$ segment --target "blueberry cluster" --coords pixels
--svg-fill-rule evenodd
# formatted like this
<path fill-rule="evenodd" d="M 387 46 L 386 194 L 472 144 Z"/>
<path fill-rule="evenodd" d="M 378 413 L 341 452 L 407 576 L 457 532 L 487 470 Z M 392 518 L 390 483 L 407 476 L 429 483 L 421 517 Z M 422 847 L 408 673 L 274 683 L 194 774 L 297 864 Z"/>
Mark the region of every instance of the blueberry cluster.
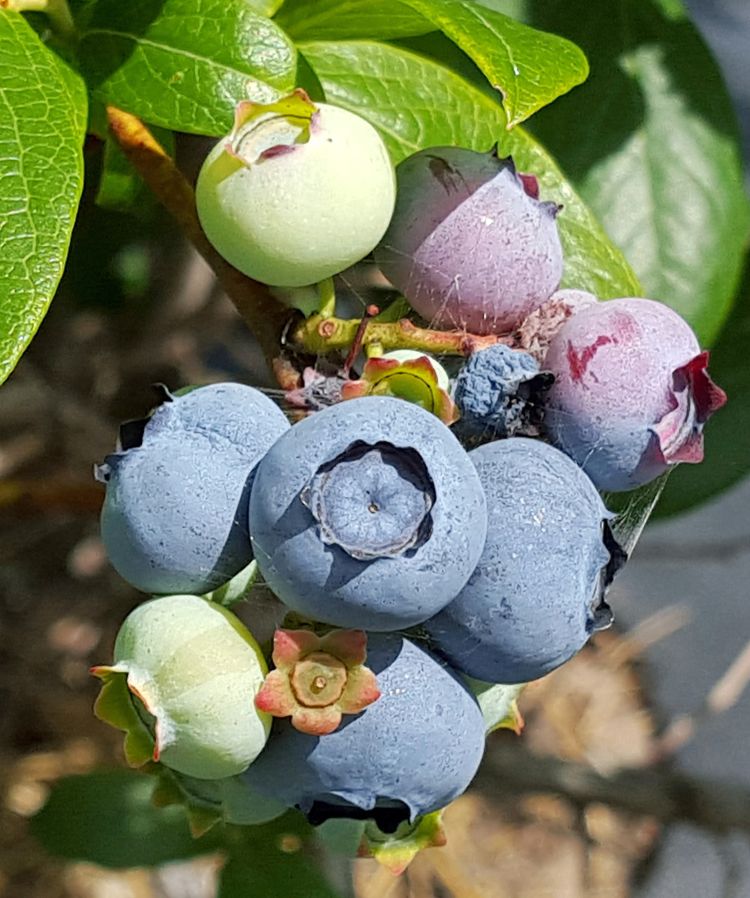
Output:
<path fill-rule="evenodd" d="M 459 328 L 499 340 L 465 359 L 450 381 L 440 363 L 419 351 L 369 359 L 357 380 L 340 375 L 328 401 L 293 425 L 268 397 L 247 385 L 220 384 L 169 394 L 146 420 L 123 427 L 119 447 L 97 470 L 106 487 L 101 533 L 113 566 L 138 589 L 156 596 L 129 615 L 117 639 L 113 664 L 94 669 L 103 683 L 97 713 L 126 731 L 126 754 L 133 763 L 159 760 L 192 803 L 234 822 L 258 822 L 294 805 L 317 824 L 334 816 L 372 820 L 386 833 L 438 811 L 466 789 L 480 764 L 487 730 L 513 714 L 509 700 L 500 716 L 488 712 L 487 689 L 508 690 L 551 672 L 578 652 L 594 632 L 612 622 L 604 593 L 625 556 L 613 538 L 601 490 L 627 490 L 647 482 L 676 462 L 700 460 L 704 421 L 725 398 L 706 373 L 707 360 L 688 325 L 665 305 L 647 299 L 625 298 L 602 302 L 582 291 L 558 290 L 564 260 L 555 222 L 560 207 L 540 200 L 537 178 L 517 172 L 511 160 L 449 146 L 419 152 L 398 167 L 395 212 L 374 256 L 417 312 L 436 328 Z M 288 612 L 269 645 L 260 645 L 249 628 L 220 602 L 227 583 L 255 569 Z M 272 153 L 251 114 L 251 144 L 239 142 L 233 151 L 266 165 L 290 155 Z M 313 146 L 319 129 L 338 127 L 335 113 L 304 118 L 305 141 L 284 131 L 287 149 Z M 244 170 L 214 154 L 209 164 Z M 308 107 L 297 97 L 295 124 Z M 269 119 L 277 129 L 283 107 Z"/>

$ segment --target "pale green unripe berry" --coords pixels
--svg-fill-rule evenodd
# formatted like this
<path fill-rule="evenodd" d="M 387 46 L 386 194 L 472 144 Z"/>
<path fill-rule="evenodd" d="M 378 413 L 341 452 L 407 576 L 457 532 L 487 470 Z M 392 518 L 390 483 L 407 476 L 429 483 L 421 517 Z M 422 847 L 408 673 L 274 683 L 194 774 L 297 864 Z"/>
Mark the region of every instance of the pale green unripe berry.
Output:
<path fill-rule="evenodd" d="M 154 599 L 136 607 L 126 619 L 116 639 L 113 665 L 92 669 L 105 683 L 97 705 L 97 715 L 126 731 L 126 754 L 131 763 L 143 763 L 152 749 L 152 758 L 177 771 L 195 778 L 213 780 L 233 776 L 245 770 L 263 749 L 270 730 L 270 716 L 257 710 L 254 701 L 268 670 L 260 649 L 253 637 L 237 617 L 220 605 L 198 596 L 178 595 Z M 150 728 L 152 738 L 146 735 L 144 751 L 144 727 Z M 139 717 L 145 726 L 139 729 Z"/>
<path fill-rule="evenodd" d="M 196 200 L 199 219 L 208 239 L 226 260 L 250 277 L 272 286 L 295 287 L 315 283 L 343 270 L 367 255 L 384 235 L 395 205 L 395 177 L 386 147 L 375 129 L 364 119 L 344 109 L 322 103 L 313 104 L 301 89 L 269 106 L 246 102 L 238 104 L 234 130 L 213 149 L 202 167 L 196 187 Z"/>

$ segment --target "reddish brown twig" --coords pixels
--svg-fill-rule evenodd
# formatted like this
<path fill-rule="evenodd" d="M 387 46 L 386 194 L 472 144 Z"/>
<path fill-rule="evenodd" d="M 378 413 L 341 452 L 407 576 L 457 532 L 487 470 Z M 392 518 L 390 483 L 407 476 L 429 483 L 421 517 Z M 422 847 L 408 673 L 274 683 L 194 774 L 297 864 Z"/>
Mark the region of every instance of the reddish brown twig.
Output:
<path fill-rule="evenodd" d="M 137 117 L 109 105 L 107 112 L 110 131 L 131 163 L 157 198 L 176 220 L 187 237 L 212 268 L 219 282 L 259 342 L 270 368 L 283 389 L 292 389 L 299 385 L 299 374 L 288 360 L 282 357 L 280 351 L 283 333 L 294 313 L 273 298 L 267 288 L 244 275 L 222 258 L 205 237 L 197 216 L 193 189 L 171 158 L 148 129 Z"/>

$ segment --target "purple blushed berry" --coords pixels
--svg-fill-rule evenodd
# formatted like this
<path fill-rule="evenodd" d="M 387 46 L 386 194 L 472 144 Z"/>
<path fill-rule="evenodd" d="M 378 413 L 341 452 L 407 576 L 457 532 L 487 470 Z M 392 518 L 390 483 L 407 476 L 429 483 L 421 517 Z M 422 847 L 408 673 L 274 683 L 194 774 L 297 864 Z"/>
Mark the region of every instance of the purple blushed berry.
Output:
<path fill-rule="evenodd" d="M 511 330 L 554 292 L 560 281 L 563 266 L 562 251 L 555 219 L 560 208 L 553 202 L 539 202 L 536 177 L 518 175 L 511 158 L 499 159 L 496 152 L 480 153 L 457 147 L 434 147 L 412 155 L 397 166 L 397 202 L 391 224 L 374 254 L 383 272 L 404 295 L 419 315 L 439 329 L 465 329 L 478 335 Z"/>
<path fill-rule="evenodd" d="M 543 367 L 554 375 L 555 381 L 547 396 L 545 425 L 552 442 L 579 463 L 601 490 L 626 491 L 648 482 L 678 462 L 700 462 L 703 456 L 703 428 L 707 418 L 727 400 L 724 392 L 713 383 L 706 370 L 708 353 L 702 353 L 694 332 L 678 314 L 662 303 L 640 298 L 622 298 L 587 306 L 566 321 L 550 344 Z"/>

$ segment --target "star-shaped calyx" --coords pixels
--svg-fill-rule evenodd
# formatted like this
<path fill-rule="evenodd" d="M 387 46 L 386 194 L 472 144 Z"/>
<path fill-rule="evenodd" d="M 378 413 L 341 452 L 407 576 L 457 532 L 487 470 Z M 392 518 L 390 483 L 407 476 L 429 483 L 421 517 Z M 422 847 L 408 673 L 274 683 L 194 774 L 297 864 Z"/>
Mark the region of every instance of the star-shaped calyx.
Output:
<path fill-rule="evenodd" d="M 358 853 L 359 857 L 372 857 L 393 874 L 398 876 L 402 873 L 421 850 L 431 847 L 441 847 L 446 844 L 446 836 L 442 821 L 443 809 L 418 817 L 413 823 L 405 822 L 393 833 L 385 833 L 372 821 L 367 822 Z"/>
<path fill-rule="evenodd" d="M 268 674 L 255 702 L 257 708 L 277 717 L 291 717 L 291 723 L 298 731 L 319 736 L 333 732 L 339 725 L 342 715 L 359 713 L 380 696 L 376 678 L 373 672 L 365 666 L 367 637 L 365 632 L 358 630 L 334 630 L 321 637 L 308 630 L 279 629 L 275 632 L 272 658 L 275 668 Z"/>
<path fill-rule="evenodd" d="M 152 760 L 158 760 L 158 751 L 153 734 L 147 722 L 139 715 L 136 704 L 132 701 L 134 696 L 140 701 L 147 714 L 150 713 L 147 701 L 136 685 L 129 681 L 129 672 L 126 665 L 99 665 L 91 668 L 90 673 L 102 681 L 102 687 L 94 706 L 94 713 L 97 718 L 125 732 L 124 751 L 126 760 L 131 767 L 139 767 Z"/>

